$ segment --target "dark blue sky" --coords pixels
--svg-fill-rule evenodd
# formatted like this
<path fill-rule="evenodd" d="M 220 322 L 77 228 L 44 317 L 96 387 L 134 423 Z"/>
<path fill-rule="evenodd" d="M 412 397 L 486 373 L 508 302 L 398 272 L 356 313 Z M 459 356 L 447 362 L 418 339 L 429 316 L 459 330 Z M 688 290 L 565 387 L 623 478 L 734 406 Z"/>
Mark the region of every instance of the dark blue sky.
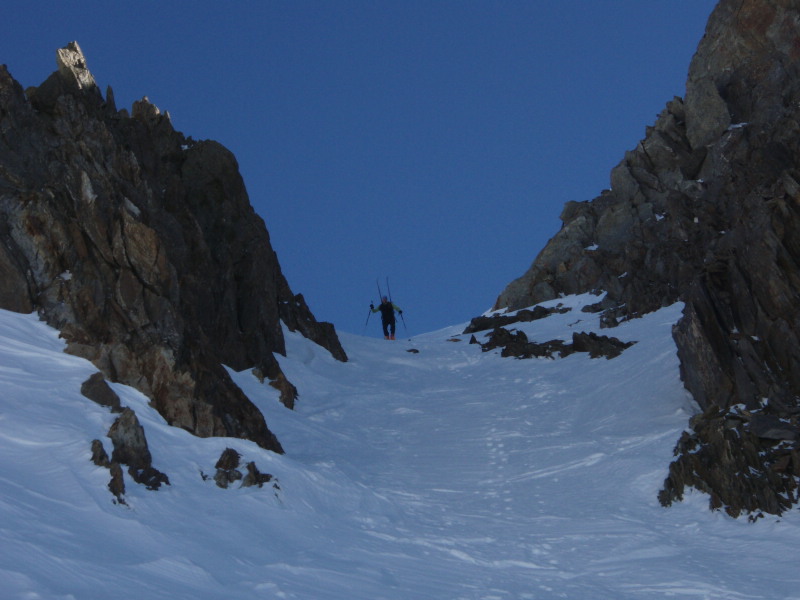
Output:
<path fill-rule="evenodd" d="M 77 39 L 99 84 L 113 86 L 118 108 L 144 96 L 171 115 L 174 127 L 195 139 L 217 139 L 235 153 L 253 205 L 265 221 L 291 289 L 303 294 L 316 316 L 352 333 L 364 333 L 369 302 L 377 299 L 376 278 L 390 277 L 394 301 L 404 309 L 409 335 L 465 321 L 489 308 L 507 283 L 522 274 L 560 226 L 559 215 L 565 201 L 592 199 L 609 185 L 609 172 L 637 143 L 670 98 L 683 94 L 688 67 L 715 2 L 711 0 L 500 0 L 212 2 L 208 0 L 120 3 L 104 1 L 53 2 L 6 0 L 0 25 L 0 59 L 23 86 L 38 85 L 55 69 L 55 49 Z M 373 316 L 365 333 L 378 336 L 380 327 Z"/>

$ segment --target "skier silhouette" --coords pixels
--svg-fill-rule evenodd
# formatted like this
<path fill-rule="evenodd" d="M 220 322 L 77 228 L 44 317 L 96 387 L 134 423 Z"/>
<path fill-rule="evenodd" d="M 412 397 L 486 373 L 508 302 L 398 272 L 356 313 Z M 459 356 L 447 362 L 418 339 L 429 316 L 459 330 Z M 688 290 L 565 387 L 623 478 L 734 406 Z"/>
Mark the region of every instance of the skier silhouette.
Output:
<path fill-rule="evenodd" d="M 402 315 L 402 310 L 394 304 L 385 296 L 383 296 L 381 304 L 376 308 L 371 302 L 370 307 L 372 313 L 380 312 L 384 338 L 388 340 L 395 340 L 395 331 L 396 323 L 394 311 L 396 311 Z"/>

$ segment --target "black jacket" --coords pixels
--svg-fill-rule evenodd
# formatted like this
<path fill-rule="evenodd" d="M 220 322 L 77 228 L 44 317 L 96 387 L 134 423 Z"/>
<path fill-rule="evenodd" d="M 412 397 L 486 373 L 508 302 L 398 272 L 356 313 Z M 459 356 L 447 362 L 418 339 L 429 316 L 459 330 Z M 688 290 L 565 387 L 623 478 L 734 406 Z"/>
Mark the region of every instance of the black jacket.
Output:
<path fill-rule="evenodd" d="M 372 308 L 373 313 L 377 312 L 381 312 L 381 317 L 382 321 L 389 323 L 394 322 L 395 318 L 394 311 L 401 313 L 402 311 L 399 307 L 395 305 L 390 301 L 386 301 L 381 303 L 377 308 Z"/>

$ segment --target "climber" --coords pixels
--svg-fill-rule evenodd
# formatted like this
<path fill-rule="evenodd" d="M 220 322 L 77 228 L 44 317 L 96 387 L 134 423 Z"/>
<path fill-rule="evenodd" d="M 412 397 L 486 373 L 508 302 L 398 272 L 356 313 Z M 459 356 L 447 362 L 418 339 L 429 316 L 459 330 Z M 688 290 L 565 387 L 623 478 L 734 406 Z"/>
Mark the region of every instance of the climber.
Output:
<path fill-rule="evenodd" d="M 394 312 L 397 311 L 401 316 L 403 311 L 397 306 L 390 301 L 388 297 L 384 296 L 383 295 L 381 304 L 376 308 L 373 303 L 369 305 L 372 313 L 380 312 L 381 316 L 382 326 L 385 340 L 395 340 L 395 330 L 396 322 Z"/>

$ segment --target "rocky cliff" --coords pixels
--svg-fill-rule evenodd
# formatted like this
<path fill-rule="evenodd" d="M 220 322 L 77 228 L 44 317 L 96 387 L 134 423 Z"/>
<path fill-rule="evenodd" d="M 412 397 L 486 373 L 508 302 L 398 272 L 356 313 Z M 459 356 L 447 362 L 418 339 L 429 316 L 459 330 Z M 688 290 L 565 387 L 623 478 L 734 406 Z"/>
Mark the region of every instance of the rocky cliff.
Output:
<path fill-rule="evenodd" d="M 684 316 L 674 330 L 684 383 L 702 409 L 680 442 L 660 499 L 665 505 L 681 497 L 687 484 L 710 494 L 712 507 L 723 507 L 731 514 L 767 512 L 779 513 L 798 501 L 800 383 L 800 7 L 795 0 L 721 0 L 709 19 L 706 32 L 690 65 L 685 96 L 671 100 L 642 140 L 611 172 L 611 188 L 590 202 L 569 202 L 561 214 L 562 229 L 544 248 L 528 271 L 502 291 L 495 308 L 517 309 L 566 294 L 596 290 L 608 293 L 597 308 L 608 326 L 680 300 L 685 303 Z"/>
<path fill-rule="evenodd" d="M 250 439 L 267 449 L 283 451 L 259 412 L 233 382 L 222 365 L 238 370 L 249 369 L 281 389 L 283 403 L 291 406 L 296 392 L 281 372 L 273 353 L 285 353 L 281 322 L 327 348 L 339 361 L 347 359 L 331 324 L 316 322 L 301 296 L 293 294 L 283 275 L 263 221 L 252 209 L 234 156 L 217 142 L 192 140 L 174 129 L 169 118 L 145 98 L 128 110 L 117 110 L 111 88 L 103 98 L 76 42 L 57 51 L 58 70 L 39 86 L 24 91 L 4 66 L 0 67 L 0 308 L 24 312 L 36 311 L 68 341 L 68 351 L 92 360 L 109 380 L 130 385 L 142 391 L 169 423 L 200 436 L 232 436 Z"/>

